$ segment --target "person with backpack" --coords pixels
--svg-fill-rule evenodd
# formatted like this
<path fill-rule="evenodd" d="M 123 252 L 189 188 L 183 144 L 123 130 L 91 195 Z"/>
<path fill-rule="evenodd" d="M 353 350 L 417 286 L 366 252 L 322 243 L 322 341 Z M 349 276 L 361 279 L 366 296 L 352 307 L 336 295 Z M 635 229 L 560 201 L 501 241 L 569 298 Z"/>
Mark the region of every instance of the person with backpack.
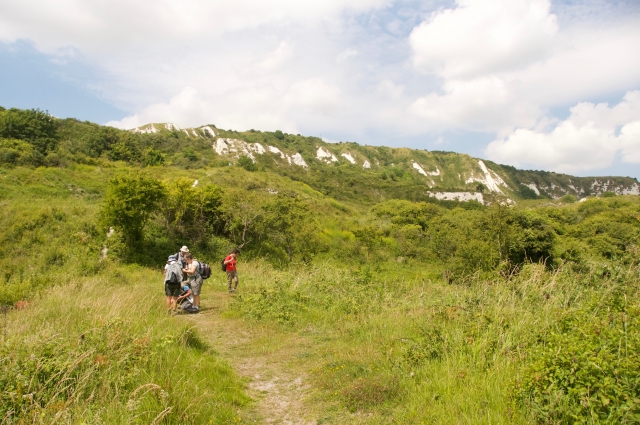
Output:
<path fill-rule="evenodd" d="M 236 260 L 239 249 L 233 249 L 229 255 L 224 259 L 223 263 L 224 269 L 227 273 L 228 291 L 230 293 L 234 293 L 237 289 L 239 281 L 236 265 L 237 261 Z M 236 281 L 234 286 L 232 289 L 232 282 Z"/>
<path fill-rule="evenodd" d="M 191 289 L 193 296 L 193 305 L 196 310 L 199 310 L 200 304 L 200 297 L 201 287 L 203 282 L 203 278 L 200 274 L 200 265 L 198 261 L 193 258 L 192 254 L 188 252 L 184 254 L 184 258 L 187 264 L 187 265 L 182 271 L 187 274 L 189 281 L 189 285 Z"/>
<path fill-rule="evenodd" d="M 180 293 L 180 285 L 182 281 L 182 269 L 176 255 L 172 255 L 168 257 L 167 263 L 165 266 L 164 279 L 164 283 L 166 299 L 166 307 L 168 313 L 174 312 L 175 313 L 177 309 L 177 305 L 176 300 Z"/>

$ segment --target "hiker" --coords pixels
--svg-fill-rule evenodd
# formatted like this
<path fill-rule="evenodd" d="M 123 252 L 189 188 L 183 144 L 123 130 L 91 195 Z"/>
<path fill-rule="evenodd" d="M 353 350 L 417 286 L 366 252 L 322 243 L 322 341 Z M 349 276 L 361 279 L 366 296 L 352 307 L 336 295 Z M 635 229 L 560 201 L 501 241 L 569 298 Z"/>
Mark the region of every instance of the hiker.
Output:
<path fill-rule="evenodd" d="M 193 295 L 191 288 L 187 285 L 183 285 L 183 293 L 178 297 L 176 302 L 180 307 L 180 309 L 186 313 L 197 313 L 200 311 L 194 307 L 193 302 L 194 302 Z"/>
<path fill-rule="evenodd" d="M 236 258 L 239 251 L 238 249 L 233 249 L 229 256 L 225 257 L 224 264 L 226 267 L 227 278 L 228 284 L 228 292 L 232 293 L 236 291 L 239 283 L 238 273 L 236 267 Z M 235 279 L 235 285 L 232 289 L 232 283 Z"/>
<path fill-rule="evenodd" d="M 203 281 L 202 277 L 199 272 L 199 262 L 193 258 L 191 253 L 188 252 L 184 254 L 184 258 L 187 264 L 187 266 L 181 270 L 186 273 L 189 279 L 189 285 L 193 294 L 193 304 L 195 309 L 199 310 L 200 304 L 200 296 L 201 288 Z"/>
<path fill-rule="evenodd" d="M 186 268 L 187 264 L 184 257 L 187 253 L 191 253 L 186 245 L 181 247 L 179 252 L 176 254 L 177 258 L 177 260 L 180 264 L 182 268 Z M 183 275 L 183 281 L 187 280 L 185 275 L 184 277 Z"/>
<path fill-rule="evenodd" d="M 164 283 L 166 299 L 166 307 L 168 313 L 174 312 L 175 314 L 177 307 L 176 300 L 180 293 L 180 286 L 182 279 L 182 270 L 178 261 L 177 260 L 177 255 L 172 255 L 168 257 L 167 265 L 165 265 L 164 278 Z"/>

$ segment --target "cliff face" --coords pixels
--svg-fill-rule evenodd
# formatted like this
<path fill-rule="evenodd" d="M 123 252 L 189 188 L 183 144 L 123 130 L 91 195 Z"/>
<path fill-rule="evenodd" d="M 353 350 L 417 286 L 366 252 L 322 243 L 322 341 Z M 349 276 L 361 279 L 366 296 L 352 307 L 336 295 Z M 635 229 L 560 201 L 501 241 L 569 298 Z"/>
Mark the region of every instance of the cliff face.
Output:
<path fill-rule="evenodd" d="M 640 194 L 640 183 L 633 177 L 579 177 L 543 171 L 522 170 L 458 153 L 372 146 L 363 146 L 356 143 L 328 143 L 316 137 L 256 131 L 239 132 L 220 130 L 211 124 L 195 128 L 182 128 L 170 123 L 151 124 L 131 130 L 137 133 L 170 133 L 186 142 L 190 139 L 209 139 L 213 149 L 220 158 L 233 162 L 241 156 L 246 156 L 263 167 L 284 172 L 289 169 L 294 172 L 329 172 L 337 167 L 348 171 L 351 176 L 358 173 L 367 176 L 405 180 L 410 179 L 416 184 L 423 186 L 425 195 L 447 200 L 475 200 L 484 204 L 487 199 L 500 199 L 510 202 L 530 198 L 547 198 L 556 199 L 568 194 L 579 199 L 608 192 L 619 194 Z"/>

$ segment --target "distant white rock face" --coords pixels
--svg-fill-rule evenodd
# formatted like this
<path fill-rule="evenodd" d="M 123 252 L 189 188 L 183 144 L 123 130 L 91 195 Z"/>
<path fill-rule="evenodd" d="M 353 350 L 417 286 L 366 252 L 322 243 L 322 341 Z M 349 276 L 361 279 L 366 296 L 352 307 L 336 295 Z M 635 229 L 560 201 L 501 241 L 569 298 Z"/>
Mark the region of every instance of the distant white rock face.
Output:
<path fill-rule="evenodd" d="M 619 193 L 623 195 L 640 195 L 640 187 L 639 185 L 634 183 L 633 185 L 632 185 L 628 188 L 623 188 L 619 189 Z"/>
<path fill-rule="evenodd" d="M 526 184 L 522 184 L 528 187 L 533 190 L 536 194 L 536 195 L 540 195 L 540 191 L 539 190 L 535 183 L 530 183 Z M 573 187 L 572 185 L 571 187 Z M 575 191 L 575 188 L 574 189 Z"/>
<path fill-rule="evenodd" d="M 308 167 L 301 154 L 297 153 L 292 155 L 286 154 L 276 147 L 268 145 L 266 150 L 260 143 L 248 143 L 241 140 L 226 138 L 217 138 L 213 144 L 213 148 L 218 155 L 233 155 L 237 157 L 244 155 L 251 158 L 254 163 L 256 160 L 255 154 L 262 155 L 266 153 L 267 151 L 278 154 L 283 159 L 287 159 L 288 164 L 294 164 L 306 168 Z"/>
<path fill-rule="evenodd" d="M 427 192 L 428 196 L 433 197 L 439 200 L 454 200 L 463 202 L 475 200 L 482 204 L 484 204 L 483 194 L 478 192 Z"/>
<path fill-rule="evenodd" d="M 198 185 L 199 181 L 196 179 L 193 184 L 192 187 L 193 188 L 194 188 Z"/>
<path fill-rule="evenodd" d="M 218 138 L 214 144 L 213 147 L 215 151 L 218 155 L 222 155 L 230 153 L 229 152 L 229 148 L 227 144 L 224 139 L 220 138 Z"/>
<path fill-rule="evenodd" d="M 479 160 L 478 163 L 484 175 L 485 176 L 479 177 L 472 175 L 470 178 L 466 180 L 466 183 L 471 183 L 475 181 L 481 183 L 487 187 L 491 192 L 503 193 L 499 186 L 499 185 L 506 186 L 505 182 L 494 172 L 488 169 L 482 160 Z"/>
<path fill-rule="evenodd" d="M 285 157 L 284 153 L 278 148 L 273 146 L 267 146 L 267 148 L 270 152 L 275 153 L 280 155 L 281 159 L 284 159 Z"/>
<path fill-rule="evenodd" d="M 150 124 L 149 127 L 142 129 L 140 128 L 136 128 L 131 131 L 135 133 L 148 134 L 155 133 L 159 131 L 153 124 Z"/>
<path fill-rule="evenodd" d="M 428 177 L 428 175 L 421 166 L 421 165 L 416 162 L 412 162 L 412 164 L 413 168 L 417 170 L 418 172 L 426 177 Z"/>
<path fill-rule="evenodd" d="M 194 130 L 196 129 L 191 129 L 191 131 L 194 136 L 195 137 L 199 137 L 199 134 Z"/>
<path fill-rule="evenodd" d="M 214 130 L 209 126 L 204 126 L 199 128 L 201 130 L 202 130 L 205 135 L 208 134 L 212 137 L 216 137 L 216 134 Z"/>
<path fill-rule="evenodd" d="M 287 154 L 287 158 L 290 158 L 290 163 L 291 161 L 295 164 L 302 167 L 307 168 L 308 166 L 300 153 L 297 153 L 289 157 Z"/>
<path fill-rule="evenodd" d="M 255 152 L 261 155 L 265 153 L 266 153 L 266 151 L 264 147 L 259 143 L 254 143 L 253 146 L 253 150 L 254 148 Z"/>
<path fill-rule="evenodd" d="M 356 161 L 350 153 L 342 153 L 341 156 L 345 158 L 352 164 L 356 164 Z"/>
<path fill-rule="evenodd" d="M 174 130 L 179 131 L 181 130 L 180 127 L 175 124 L 171 123 L 165 123 L 164 125 L 167 130 L 172 131 Z"/>
<path fill-rule="evenodd" d="M 440 171 L 436 166 L 436 171 L 434 172 L 428 172 L 426 173 L 432 176 L 438 176 L 440 175 Z"/>
<path fill-rule="evenodd" d="M 187 136 L 190 137 L 191 137 L 189 133 L 186 129 L 181 130 L 184 131 Z"/>
<path fill-rule="evenodd" d="M 369 161 L 367 160 L 365 160 L 363 164 L 363 168 L 368 169 L 372 168 L 371 167 L 371 165 Z"/>
<path fill-rule="evenodd" d="M 332 153 L 320 146 L 317 150 L 316 158 L 320 160 L 324 161 L 328 163 L 334 162 L 338 162 L 338 160 L 336 156 Z"/>

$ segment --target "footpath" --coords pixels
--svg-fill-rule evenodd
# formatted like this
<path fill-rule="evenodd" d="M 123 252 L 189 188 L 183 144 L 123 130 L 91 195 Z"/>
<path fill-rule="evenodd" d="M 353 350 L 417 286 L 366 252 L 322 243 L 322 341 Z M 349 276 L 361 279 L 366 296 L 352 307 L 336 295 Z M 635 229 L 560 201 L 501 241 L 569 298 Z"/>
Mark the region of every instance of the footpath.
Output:
<path fill-rule="evenodd" d="M 180 316 L 179 320 L 191 321 L 197 328 L 199 335 L 208 342 L 216 353 L 231 364 L 237 373 L 247 381 L 249 394 L 256 402 L 255 422 L 266 424 L 303 425 L 315 425 L 322 414 L 322 409 L 311 401 L 311 388 L 305 371 L 310 370 L 305 366 L 314 344 L 299 335 L 286 334 L 265 325 L 248 323 L 241 318 L 230 317 L 224 314 L 231 299 L 227 292 L 208 291 L 200 314 Z"/>

